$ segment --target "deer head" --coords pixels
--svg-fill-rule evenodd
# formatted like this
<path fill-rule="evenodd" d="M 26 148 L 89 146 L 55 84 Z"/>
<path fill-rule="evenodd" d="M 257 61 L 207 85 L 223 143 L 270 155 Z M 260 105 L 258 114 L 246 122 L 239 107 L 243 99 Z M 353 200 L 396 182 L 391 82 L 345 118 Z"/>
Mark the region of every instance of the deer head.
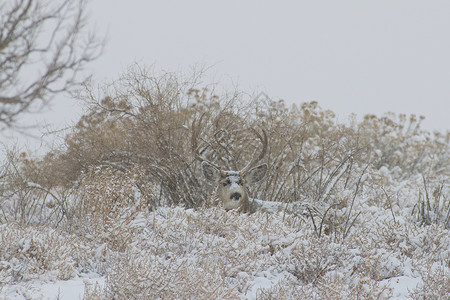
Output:
<path fill-rule="evenodd" d="M 263 130 L 263 136 L 254 129 L 253 130 L 262 143 L 262 148 L 258 157 L 254 157 L 244 168 L 239 171 L 224 170 L 220 167 L 202 156 L 198 144 L 198 129 L 193 121 L 192 147 L 197 159 L 202 162 L 202 168 L 203 174 L 207 180 L 215 183 L 218 187 L 218 195 L 226 210 L 237 209 L 243 212 L 250 212 L 250 204 L 247 186 L 260 181 L 265 175 L 268 167 L 267 164 L 263 164 L 257 165 L 260 160 L 261 162 L 267 151 L 268 142 L 266 130 Z"/>

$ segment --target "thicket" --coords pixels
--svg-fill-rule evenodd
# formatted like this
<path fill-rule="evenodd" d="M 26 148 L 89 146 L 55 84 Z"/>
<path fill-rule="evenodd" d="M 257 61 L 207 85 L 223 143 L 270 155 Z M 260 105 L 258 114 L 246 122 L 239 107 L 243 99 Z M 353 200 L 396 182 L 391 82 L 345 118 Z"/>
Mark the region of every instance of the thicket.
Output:
<path fill-rule="evenodd" d="M 389 170 L 390 181 L 397 181 L 417 175 L 423 178 L 416 213 L 428 223 L 438 213 L 448 227 L 448 218 L 445 214 L 449 204 L 447 185 L 450 171 L 449 146 L 449 134 L 426 132 L 420 128 L 421 117 L 391 114 L 381 117 L 368 115 L 361 121 L 354 120 L 346 124 L 338 123 L 333 112 L 321 108 L 316 101 L 288 107 L 283 100 L 275 101 L 263 96 L 255 97 L 237 91 L 219 94 L 213 86 L 201 88 L 201 74 L 196 73 L 187 79 L 172 73 L 154 75 L 151 70 L 136 65 L 114 82 L 97 87 L 87 84 L 77 97 L 86 103 L 87 111 L 65 139 L 63 148 L 51 151 L 43 158 L 34 158 L 28 154 L 10 151 L 2 171 L 1 189 L 3 221 L 19 220 L 26 223 L 34 219 L 49 220 L 42 207 L 57 208 L 48 212 L 58 218 L 72 219 L 69 199 L 78 195 L 87 175 L 102 169 L 119 174 L 127 174 L 139 168 L 140 175 L 135 187 L 144 194 L 151 189 L 153 197 L 147 203 L 150 208 L 165 204 L 198 207 L 211 197 L 213 189 L 202 177 L 199 164 L 195 161 L 191 145 L 192 123 L 201 119 L 200 134 L 203 155 L 227 169 L 241 169 L 261 146 L 251 128 L 267 130 L 269 140 L 269 148 L 265 160 L 269 166 L 266 179 L 250 189 L 252 197 L 269 201 L 285 202 L 308 201 L 324 208 L 349 207 L 371 174 L 380 170 Z M 384 183 L 374 177 L 366 188 L 376 188 L 382 201 L 393 201 L 393 191 L 388 191 L 388 183 Z M 433 205 L 439 208 L 429 217 Z"/>
<path fill-rule="evenodd" d="M 223 243 L 223 237 L 241 241 L 234 252 L 243 253 L 252 234 L 259 234 L 253 222 L 273 221 L 266 233 L 281 226 L 307 239 L 308 246 L 290 240 L 287 257 L 282 255 L 286 245 L 265 245 L 261 254 L 268 259 L 277 258 L 291 277 L 270 289 L 260 291 L 260 298 L 272 298 L 301 291 L 316 294 L 331 295 L 341 287 L 346 293 L 376 291 L 379 295 L 390 294 L 378 281 L 396 276 L 402 272 L 388 267 L 390 261 L 374 249 L 381 242 L 384 250 L 401 259 L 417 259 L 428 254 L 428 264 L 440 263 L 442 268 L 433 267 L 434 276 L 422 278 L 433 284 L 450 266 L 448 252 L 432 246 L 449 242 L 444 237 L 450 226 L 449 180 L 450 176 L 450 133 L 432 133 L 421 129 L 421 117 L 390 114 L 380 117 L 371 115 L 340 124 L 332 111 L 322 109 L 316 101 L 289 106 L 282 100 L 274 101 L 262 94 L 256 96 L 237 91 L 220 92 L 217 86 L 201 83 L 201 72 L 187 78 L 170 73 L 155 75 L 153 71 L 136 65 L 114 82 L 101 85 L 86 85 L 77 96 L 86 106 L 86 112 L 64 139 L 63 147 L 49 151 L 43 158 L 10 149 L 0 171 L 0 260 L 18 259 L 0 266 L 0 279 L 10 283 L 32 278 L 34 270 L 58 275 L 50 279 L 70 278 L 85 268 L 109 277 L 107 294 L 125 298 L 142 290 L 144 294 L 161 293 L 176 298 L 183 287 L 188 295 L 231 295 L 235 297 L 251 288 L 243 274 L 235 270 L 244 258 L 233 261 L 230 270 L 213 269 L 218 259 L 207 251 L 208 240 L 196 241 L 202 234 Z M 265 180 L 250 188 L 251 197 L 282 204 L 283 218 L 266 216 L 262 213 L 242 218 L 232 213 L 205 209 L 214 202 L 214 187 L 204 179 L 192 149 L 192 125 L 198 124 L 202 155 L 226 169 L 241 170 L 259 149 L 260 141 L 251 129 L 267 131 L 269 145 L 265 161 L 269 167 Z M 185 240 L 200 244 L 214 271 L 215 284 L 205 281 L 198 285 L 192 279 L 203 278 L 203 271 L 187 272 L 192 264 L 190 255 L 197 255 L 196 247 L 183 245 Z M 78 256 L 60 260 L 62 254 L 45 244 L 46 238 L 59 245 L 64 239 L 72 244 L 67 251 L 89 257 L 95 251 L 95 257 L 86 260 Z M 362 263 L 354 270 L 339 271 L 349 263 L 343 255 L 356 247 Z M 422 249 L 408 237 L 411 231 L 418 236 L 428 236 L 428 232 L 441 232 L 432 242 L 421 240 Z M 383 220 L 379 230 L 365 224 L 371 217 Z M 167 210 L 161 206 L 184 206 L 198 211 Z M 162 229 L 171 231 L 175 225 L 184 229 L 173 238 Z M 288 205 L 299 204 L 302 209 L 286 214 Z M 48 262 L 41 262 L 40 255 L 55 258 Z M 177 261 L 178 255 L 186 255 L 187 263 Z M 358 276 L 356 286 L 345 278 Z M 164 247 L 175 247 L 172 254 L 163 252 Z M 306 251 L 307 247 L 319 248 L 318 254 Z M 49 235 L 41 234 L 43 228 L 53 228 Z M 336 243 L 349 248 L 338 253 Z M 255 250 L 267 237 L 260 235 Z M 237 230 L 238 224 L 244 222 L 248 228 Z M 206 216 L 215 213 L 213 224 Z M 429 286 L 424 286 L 420 292 L 429 293 Z M 91 296 L 98 293 L 103 296 L 103 291 L 93 290 Z M 420 271 L 426 274 L 426 266 L 420 266 Z M 437 293 L 444 295 L 448 291 L 444 288 Z M 24 236 L 19 239 L 13 237 L 15 233 Z M 242 232 L 243 237 L 233 236 L 237 232 Z M 191 225 L 198 229 L 189 231 Z"/>

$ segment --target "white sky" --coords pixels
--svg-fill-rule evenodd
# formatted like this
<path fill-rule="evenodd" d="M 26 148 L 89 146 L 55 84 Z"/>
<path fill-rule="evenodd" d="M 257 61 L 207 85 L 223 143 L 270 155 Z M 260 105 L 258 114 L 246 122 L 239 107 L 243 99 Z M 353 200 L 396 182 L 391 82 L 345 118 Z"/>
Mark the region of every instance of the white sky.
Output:
<path fill-rule="evenodd" d="M 141 61 L 168 70 L 186 69 L 193 64 L 202 62 L 212 66 L 216 76 L 227 76 L 245 91 L 263 90 L 273 99 L 283 98 L 290 103 L 298 103 L 315 100 L 323 107 L 335 111 L 343 120 L 352 112 L 362 115 L 369 113 L 382 114 L 388 111 L 403 113 L 413 113 L 426 116 L 425 126 L 430 129 L 450 130 L 450 1 L 397 0 L 355 1 L 200 1 L 126 1 L 94 0 L 91 6 L 91 19 L 99 29 L 109 30 L 109 41 L 105 54 L 96 64 L 95 74 L 101 73 L 113 78 L 134 61 Z"/>
<path fill-rule="evenodd" d="M 233 1 L 195 0 L 185 1 L 91 0 L 89 20 L 98 31 L 108 33 L 108 41 L 104 54 L 87 68 L 98 80 L 115 79 L 131 64 L 139 62 L 170 71 L 188 70 L 194 64 L 203 63 L 213 67 L 210 72 L 211 79 L 224 78 L 248 92 L 263 91 L 273 99 L 285 99 L 289 104 L 315 100 L 324 108 L 333 110 L 343 122 L 351 112 L 362 116 L 369 113 L 380 115 L 386 112 L 411 113 L 425 116 L 424 128 L 444 131 L 450 128 L 450 0 L 389 0 L 363 1 L 359 0 L 297 1 Z M 58 124 L 78 118 L 80 111 L 75 104 L 59 100 L 46 115 L 46 122 Z"/>

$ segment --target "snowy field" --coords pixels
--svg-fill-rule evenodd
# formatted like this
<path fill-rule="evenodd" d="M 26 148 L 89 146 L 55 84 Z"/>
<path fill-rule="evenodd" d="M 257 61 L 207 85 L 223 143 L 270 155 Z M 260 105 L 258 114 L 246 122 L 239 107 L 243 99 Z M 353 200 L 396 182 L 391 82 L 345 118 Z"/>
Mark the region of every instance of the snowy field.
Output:
<path fill-rule="evenodd" d="M 355 204 L 355 210 L 361 213 L 344 241 L 325 235 L 318 238 L 310 219 L 282 206 L 268 205 L 269 209 L 250 215 L 241 215 L 234 212 L 226 212 L 220 208 L 185 209 L 180 207 L 162 207 L 153 212 L 130 214 L 120 226 L 113 226 L 106 237 L 77 237 L 43 227 L 22 228 L 13 224 L 1 226 L 2 249 L 1 266 L 2 287 L 0 294 L 2 299 L 99 299 L 111 293 L 122 299 L 130 297 L 172 299 L 180 298 L 225 299 L 362 299 L 441 299 L 433 296 L 449 294 L 450 231 L 438 226 L 417 226 L 411 219 L 411 208 L 406 203 L 395 206 L 393 210 L 371 207 L 366 199 Z"/>

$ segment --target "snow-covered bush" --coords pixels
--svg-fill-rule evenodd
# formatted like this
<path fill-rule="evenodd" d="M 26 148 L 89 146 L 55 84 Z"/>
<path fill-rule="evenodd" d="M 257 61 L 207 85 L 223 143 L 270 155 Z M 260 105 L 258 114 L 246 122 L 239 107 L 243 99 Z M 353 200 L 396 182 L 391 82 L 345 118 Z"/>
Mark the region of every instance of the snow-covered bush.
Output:
<path fill-rule="evenodd" d="M 20 282 L 26 282 L 34 279 L 38 279 L 46 281 L 59 280 L 67 280 L 83 274 L 100 271 L 101 257 L 97 256 L 95 252 L 96 248 L 94 244 L 87 243 L 85 239 L 67 232 L 54 230 L 47 227 L 27 227 L 17 224 L 12 223 L 0 225 L 0 286 L 7 284 L 12 284 Z"/>
<path fill-rule="evenodd" d="M 0 276 L 2 285 L 32 280 L 65 280 L 93 272 L 107 278 L 104 286 L 93 286 L 85 290 L 86 299 L 202 298 L 253 299 L 297 298 L 304 299 L 385 299 L 401 295 L 421 299 L 445 297 L 449 294 L 450 260 L 450 195 L 450 134 L 426 132 L 420 128 L 420 117 L 388 114 L 381 117 L 367 116 L 360 122 L 344 124 L 338 122 L 333 112 L 322 109 L 316 101 L 288 107 L 285 102 L 250 97 L 238 92 L 219 94 L 212 88 L 199 88 L 197 77 L 183 79 L 171 73 L 155 76 L 139 66 L 131 69 L 118 80 L 97 90 L 87 87 L 80 97 L 86 100 L 88 110 L 64 141 L 65 147 L 50 152 L 42 159 L 12 151 L 0 171 Z M 226 212 L 214 203 L 214 187 L 204 180 L 192 151 L 191 130 L 194 119 L 199 123 L 203 156 L 228 169 L 240 169 L 252 158 L 260 144 L 250 128 L 267 130 L 269 146 L 265 160 L 269 167 L 266 178 L 250 189 L 250 195 L 280 208 L 248 215 Z"/>
<path fill-rule="evenodd" d="M 155 198 L 154 191 L 143 182 L 144 175 L 142 170 L 136 169 L 124 173 L 120 173 L 114 170 L 108 169 L 102 170 L 93 168 L 90 172 L 81 176 L 80 189 L 80 197 L 73 205 L 74 210 L 73 219 L 68 222 L 69 230 L 77 232 L 81 235 L 100 244 L 106 244 L 109 249 L 120 251 L 125 251 L 132 240 L 137 219 L 146 211 L 153 207 Z"/>

